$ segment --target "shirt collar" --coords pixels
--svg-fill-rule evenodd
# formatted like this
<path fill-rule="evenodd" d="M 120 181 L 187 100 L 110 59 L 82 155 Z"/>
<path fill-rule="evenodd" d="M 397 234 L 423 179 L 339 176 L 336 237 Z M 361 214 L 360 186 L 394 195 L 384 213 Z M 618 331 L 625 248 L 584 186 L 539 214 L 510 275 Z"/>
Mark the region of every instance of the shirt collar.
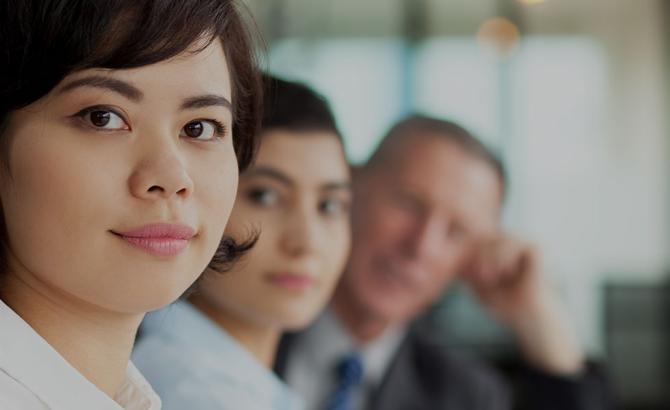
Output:
<path fill-rule="evenodd" d="M 161 401 L 148 382 L 131 362 L 128 363 L 127 376 L 124 384 L 115 397 L 115 401 L 119 403 L 125 410 L 161 410 Z"/>
<path fill-rule="evenodd" d="M 340 321 L 330 306 L 304 334 L 303 342 L 298 342 L 301 353 L 306 355 L 322 369 L 334 369 L 339 360 L 350 352 L 355 351 L 359 353 L 363 361 L 363 371 L 364 383 L 374 387 L 380 383 L 397 350 L 402 342 L 406 333 L 406 326 L 396 326 L 388 329 L 379 337 L 361 346 L 357 344 L 346 328 Z"/>
<path fill-rule="evenodd" d="M 364 382 L 372 386 L 377 386 L 382 380 L 385 374 L 406 334 L 406 328 L 403 326 L 399 326 L 388 329 L 379 337 L 362 348 L 362 354 L 365 367 L 364 378 Z"/>
<path fill-rule="evenodd" d="M 205 372 L 212 369 L 218 372 L 224 372 L 227 380 L 231 383 L 253 390 L 259 401 L 271 403 L 284 402 L 300 403 L 300 399 L 269 369 L 260 364 L 253 355 L 222 328 L 188 302 L 181 300 L 161 310 L 147 315 L 141 327 L 148 337 L 157 336 L 169 340 L 175 341 L 182 346 L 188 346 L 190 354 L 195 354 L 193 366 L 199 366 L 201 371 Z"/>
<path fill-rule="evenodd" d="M 0 333 L 12 336 L 0 338 L 0 368 L 33 393 L 50 408 L 57 410 L 68 410 L 78 408 L 87 408 L 103 410 L 151 410 L 160 409 L 160 400 L 133 365 L 129 363 L 126 380 L 115 402 L 82 375 L 73 367 L 45 340 L 8 306 L 0 299 Z"/>

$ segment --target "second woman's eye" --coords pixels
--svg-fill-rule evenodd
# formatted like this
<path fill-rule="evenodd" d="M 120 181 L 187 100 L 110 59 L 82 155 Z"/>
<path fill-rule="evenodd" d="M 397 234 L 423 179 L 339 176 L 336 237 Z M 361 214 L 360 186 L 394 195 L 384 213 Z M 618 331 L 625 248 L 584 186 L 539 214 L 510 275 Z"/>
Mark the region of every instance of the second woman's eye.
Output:
<path fill-rule="evenodd" d="M 216 121 L 210 120 L 196 120 L 188 123 L 183 127 L 180 136 L 203 141 L 207 141 L 222 137 L 224 134 L 224 129 L 223 125 Z"/>
<path fill-rule="evenodd" d="M 279 201 L 279 193 L 275 190 L 267 188 L 256 188 L 248 191 L 247 196 L 252 202 L 259 205 L 264 207 L 271 206 L 275 204 Z"/>
<path fill-rule="evenodd" d="M 326 199 L 319 203 L 319 211 L 326 215 L 337 215 L 347 213 L 349 209 L 349 203 L 340 199 Z"/>

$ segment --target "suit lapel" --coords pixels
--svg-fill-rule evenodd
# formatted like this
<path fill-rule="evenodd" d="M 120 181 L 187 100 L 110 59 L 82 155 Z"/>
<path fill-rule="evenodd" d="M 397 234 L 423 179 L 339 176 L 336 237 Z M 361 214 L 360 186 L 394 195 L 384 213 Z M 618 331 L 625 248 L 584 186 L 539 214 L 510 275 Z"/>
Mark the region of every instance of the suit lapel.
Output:
<path fill-rule="evenodd" d="M 405 338 L 401 344 L 380 385 L 373 396 L 371 402 L 368 406 L 368 410 L 404 410 L 421 409 L 425 408 L 426 403 L 421 402 L 422 398 L 425 397 L 421 383 L 421 378 L 417 371 L 415 359 L 415 350 L 413 346 L 414 342 L 410 332 Z"/>

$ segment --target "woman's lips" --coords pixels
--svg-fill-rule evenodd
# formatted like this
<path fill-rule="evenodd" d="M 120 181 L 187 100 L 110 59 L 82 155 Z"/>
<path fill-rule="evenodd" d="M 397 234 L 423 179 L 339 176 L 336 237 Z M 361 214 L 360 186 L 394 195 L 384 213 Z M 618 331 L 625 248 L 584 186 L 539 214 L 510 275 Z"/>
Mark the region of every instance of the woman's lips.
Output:
<path fill-rule="evenodd" d="M 128 243 L 144 251 L 157 256 L 174 256 L 179 254 L 187 247 L 190 240 L 195 234 L 195 230 L 188 226 L 180 224 L 158 223 L 146 225 L 123 232 L 111 231 L 116 235 Z"/>
<path fill-rule="evenodd" d="M 266 278 L 272 284 L 293 292 L 302 292 L 314 285 L 315 279 L 309 275 L 298 273 L 284 272 L 282 273 L 272 273 L 267 275 Z"/>

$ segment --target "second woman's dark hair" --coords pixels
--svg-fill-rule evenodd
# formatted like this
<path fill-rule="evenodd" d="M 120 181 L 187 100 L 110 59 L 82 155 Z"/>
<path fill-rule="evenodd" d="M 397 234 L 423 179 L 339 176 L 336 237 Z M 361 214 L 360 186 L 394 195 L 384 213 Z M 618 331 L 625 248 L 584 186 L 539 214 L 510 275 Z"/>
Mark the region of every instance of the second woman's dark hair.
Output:
<path fill-rule="evenodd" d="M 336 121 L 328 102 L 324 97 L 309 87 L 301 83 L 284 80 L 270 75 L 263 75 L 264 96 L 263 115 L 261 123 L 261 131 L 264 132 L 275 129 L 280 129 L 295 132 L 325 131 L 335 134 L 342 142 L 342 138 L 337 126 Z"/>

